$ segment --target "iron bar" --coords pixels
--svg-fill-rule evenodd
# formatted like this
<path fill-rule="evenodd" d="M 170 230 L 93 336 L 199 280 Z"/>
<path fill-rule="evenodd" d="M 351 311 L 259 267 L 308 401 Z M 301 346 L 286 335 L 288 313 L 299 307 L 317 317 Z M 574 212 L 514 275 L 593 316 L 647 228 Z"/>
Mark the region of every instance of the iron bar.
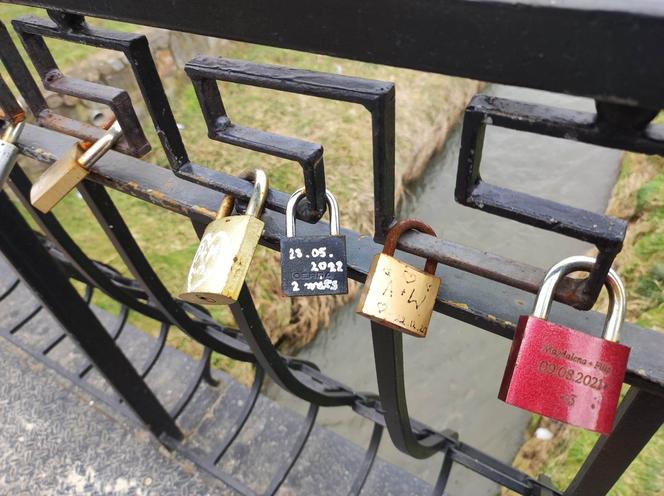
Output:
<path fill-rule="evenodd" d="M 539 483 L 530 479 L 526 476 L 518 477 L 519 473 L 506 465 L 462 443 L 458 443 L 458 435 L 451 431 L 443 431 L 437 434 L 447 440 L 446 448 L 452 457 L 456 452 L 458 458 L 463 461 L 471 470 L 512 474 L 506 480 L 523 480 L 528 482 L 533 491 L 540 487 Z M 320 388 L 324 391 L 348 391 L 346 387 L 321 373 L 314 364 L 306 361 L 289 358 L 282 358 L 296 377 L 305 384 Z M 353 393 L 355 400 L 351 406 L 356 413 L 381 427 L 385 427 L 384 408 L 375 396 L 364 393 Z M 173 440 L 167 440 L 170 446 L 176 447 L 206 470 L 224 481 L 243 494 L 255 494 L 231 476 L 219 470 L 209 463 L 210 459 L 202 459 L 192 453 L 184 446 Z M 436 431 L 412 419 L 411 421 L 413 435 L 417 440 L 431 435 Z M 64 371 L 54 362 L 46 360 L 47 364 L 93 394 L 98 394 L 94 388 L 90 388 L 85 382 L 80 382 L 68 372 Z M 202 318 L 208 314 L 193 306 L 189 309 Z M 235 345 L 239 347 L 243 346 L 242 334 L 237 333 Z M 66 259 L 60 255 L 54 258 L 61 263 L 66 263 Z M 106 396 L 101 395 L 101 399 L 108 403 Z M 62 339 L 67 335 L 63 334 L 56 339 Z M 39 355 L 28 349 L 35 356 Z"/>
<path fill-rule="evenodd" d="M 399 248 L 415 255 L 434 259 L 446 265 L 439 266 L 438 275 L 455 283 L 442 286 L 436 307 L 437 311 L 510 339 L 514 333 L 517 316 L 528 312 L 533 294 L 538 291 L 544 270 L 451 242 L 419 233 L 407 233 L 399 239 Z M 96 163 L 88 177 L 95 181 L 185 216 L 204 225 L 214 219 L 221 197 L 219 193 L 173 176 L 167 169 L 111 151 Z M 661 361 L 659 350 L 664 349 L 664 335 L 626 322 L 622 330 L 622 342 L 632 348 L 626 382 L 661 395 L 664 384 L 664 365 Z M 72 140 L 48 130 L 27 125 L 19 140 L 20 149 L 29 156 L 51 163 Z M 349 277 L 362 282 L 370 265 L 372 256 L 382 250 L 382 245 L 349 230 L 342 230 L 347 239 Z M 554 303 L 551 318 L 563 325 L 598 335 L 603 325 L 604 316 L 595 312 L 582 312 Z M 280 240 L 285 234 L 285 217 L 278 212 L 267 210 L 262 217 L 266 224 L 261 243 L 272 248 L 278 247 Z M 576 300 L 570 296 L 576 283 L 566 278 L 559 286 L 556 293 L 556 300 L 572 303 Z M 236 184 L 233 195 L 248 200 L 252 190 L 249 182 L 228 176 L 230 183 Z M 329 230 L 325 222 L 314 224 L 298 223 L 298 232 L 304 235 L 322 234 Z M 277 196 L 272 189 L 268 198 L 283 198 L 284 202 L 279 210 L 285 210 L 286 195 Z"/>
<path fill-rule="evenodd" d="M 437 433 L 419 437 L 413 432 L 407 406 L 404 381 L 403 364 L 402 333 L 396 332 L 371 321 L 371 328 L 378 389 L 385 417 L 385 423 L 394 445 L 400 450 L 417 459 L 427 458 L 445 448 L 449 441 Z"/>
<path fill-rule="evenodd" d="M 25 119 L 25 113 L 6 83 L 0 75 L 0 119 L 12 124 L 17 124 Z"/>
<path fill-rule="evenodd" d="M 175 421 L 180 416 L 191 401 L 195 393 L 198 389 L 210 364 L 211 353 L 211 349 L 206 347 L 203 352 L 203 354 L 199 360 L 193 375 L 180 398 L 174 407 L 170 411 L 171 416 Z"/>
<path fill-rule="evenodd" d="M 6 290 L 3 291 L 0 295 L 0 301 L 4 300 L 6 297 L 10 295 L 19 284 L 21 279 L 17 278 L 16 277 L 9 285 Z"/>
<path fill-rule="evenodd" d="M 610 490 L 652 437 L 664 423 L 664 398 L 650 394 L 631 386 L 621 403 L 616 417 L 613 433 L 609 437 L 603 436 L 598 440 L 575 477 L 565 492 L 565 496 L 596 496 L 605 495 Z"/>
<path fill-rule="evenodd" d="M 615 257 L 622 247 L 628 223 L 623 220 L 536 197 L 529 194 L 488 183 L 481 179 L 481 165 L 486 127 L 490 125 L 532 133 L 605 146 L 620 147 L 633 151 L 664 151 L 664 126 L 651 125 L 646 131 L 625 129 L 603 123 L 595 114 L 573 111 L 514 101 L 477 94 L 466 108 L 461 139 L 455 195 L 457 202 L 493 214 L 595 244 L 599 252 L 595 265 L 577 293 L 575 307 L 586 310 L 592 307 L 602 288 Z"/>
<path fill-rule="evenodd" d="M 304 424 L 299 434 L 295 440 L 294 444 L 285 463 L 280 467 L 273 477 L 268 487 L 263 494 L 265 496 L 273 496 L 279 489 L 299 458 L 315 424 L 315 422 L 319 408 L 317 404 L 310 403 L 307 414 L 304 420 Z"/>
<path fill-rule="evenodd" d="M 381 236 L 394 219 L 393 190 L 394 161 L 394 87 L 393 83 L 365 79 L 215 57 L 199 56 L 188 62 L 184 69 L 192 81 L 208 128 L 209 136 L 213 139 L 299 162 L 304 172 L 304 182 L 308 203 L 298 203 L 297 217 L 314 223 L 325 213 L 325 185 L 322 146 L 315 144 L 233 124 L 227 115 L 217 84 L 218 80 L 364 105 L 372 115 L 374 177 L 378 178 L 374 192 L 380 206 L 376 210 L 376 230 Z M 195 174 L 196 169 L 185 168 L 178 174 L 205 186 L 201 177 Z"/>
<path fill-rule="evenodd" d="M 450 476 L 451 470 L 453 466 L 453 462 L 452 458 L 448 454 L 447 450 L 443 452 L 443 461 L 433 490 L 432 491 L 431 496 L 443 496 L 446 487 Z"/>
<path fill-rule="evenodd" d="M 56 347 L 67 337 L 67 333 L 64 333 L 60 334 L 54 338 L 42 349 L 41 353 L 44 357 L 47 355 Z"/>
<path fill-rule="evenodd" d="M 79 190 L 107 236 L 119 254 L 130 271 L 149 295 L 149 298 L 173 324 L 178 326 L 181 330 L 202 344 L 230 357 L 253 361 L 253 356 L 247 356 L 216 338 L 216 333 L 207 326 L 192 320 L 174 300 L 154 271 L 136 242 L 123 219 L 108 194 L 102 186 L 91 182 L 85 181 L 78 186 Z"/>
<path fill-rule="evenodd" d="M 8 331 L 10 335 L 16 334 L 20 329 L 40 312 L 43 308 L 42 304 L 37 304 L 24 318 L 17 323 Z"/>
<path fill-rule="evenodd" d="M 493 82 L 534 88 L 657 109 L 664 108 L 664 96 L 654 82 L 664 80 L 664 63 L 659 55 L 664 27 L 664 7 L 657 2 L 642 0 L 618 3 L 612 0 L 570 0 L 554 3 L 531 0 L 516 2 L 500 0 L 450 0 L 443 2 L 432 0 L 415 0 L 406 4 L 398 0 L 366 0 L 360 4 L 349 0 L 315 5 L 305 0 L 246 0 L 241 9 L 231 0 L 221 0 L 212 4 L 204 0 L 165 4 L 157 0 L 118 0 L 105 4 L 94 0 L 9 0 L 14 3 L 61 10 L 104 18 L 211 36 L 372 62 Z M 634 34 L 638 31 L 639 43 L 634 43 Z M 520 56 L 513 56 L 517 46 Z"/>
<path fill-rule="evenodd" d="M 30 191 L 32 184 L 27 176 L 20 167 L 16 167 L 12 172 L 10 185 L 19 200 L 46 236 L 74 266 L 76 270 L 87 283 L 94 285 L 106 294 L 118 302 L 154 319 L 163 320 L 165 316 L 158 309 L 136 298 L 119 287 L 113 281 L 100 267 L 91 260 L 66 232 L 53 213 L 44 214 L 33 207 L 30 202 Z"/>
<path fill-rule="evenodd" d="M 371 438 L 363 460 L 348 492 L 348 496 L 359 496 L 364 486 L 375 461 L 382 437 L 384 427 L 380 424 L 374 423 Z"/>
<path fill-rule="evenodd" d="M 86 353 L 98 369 L 157 437 L 164 433 L 176 438 L 180 437 L 180 431 L 151 391 L 136 372 L 134 368 L 72 286 L 59 271 L 57 266 L 4 192 L 0 196 L 0 217 L 2 224 L 0 231 L 0 249 L 15 269 L 69 334 Z"/>
<path fill-rule="evenodd" d="M 250 346 L 259 364 L 271 378 L 285 390 L 306 401 L 322 406 L 342 406 L 352 404 L 356 396 L 349 390 L 326 392 L 320 386 L 315 389 L 309 384 L 305 384 L 295 376 L 284 359 L 278 352 L 272 343 L 263 326 L 246 283 L 244 283 L 236 303 L 230 305 L 231 311 L 236 322 L 245 339 Z"/>
<path fill-rule="evenodd" d="M 150 149 L 150 145 L 147 141 L 141 125 L 136 114 L 130 97 L 126 90 L 112 87 L 106 85 L 68 77 L 61 72 L 48 47 L 42 35 L 32 29 L 32 21 L 39 18 L 27 16 L 13 21 L 12 23 L 41 79 L 45 89 L 60 94 L 88 100 L 108 106 L 116 117 L 123 130 L 123 136 L 118 140 L 126 143 L 122 151 L 137 157 L 145 155 Z M 40 116 L 47 114 L 52 119 L 47 123 L 57 119 L 46 105 L 39 108 L 33 107 L 33 115 Z M 83 22 L 63 31 L 83 31 L 89 34 L 90 28 Z M 67 40 L 67 35 L 57 38 Z"/>
<path fill-rule="evenodd" d="M 153 348 L 146 358 L 140 373 L 141 377 L 145 379 L 152 369 L 161 355 L 165 346 L 167 337 L 170 329 L 170 323 L 162 322 L 160 326 L 160 331 Z"/>
<path fill-rule="evenodd" d="M 119 315 L 117 316 L 115 328 L 109 333 L 114 342 L 118 342 L 117 341 L 126 325 L 129 312 L 129 310 L 127 306 L 122 305 L 120 311 Z M 93 364 L 89 362 L 83 366 L 78 373 L 78 377 L 82 379 L 86 375 L 93 369 Z M 90 304 L 89 299 L 86 303 Z M 144 378 L 143 373 L 140 377 Z"/>
<path fill-rule="evenodd" d="M 215 453 L 210 457 L 210 463 L 216 466 L 240 433 L 250 416 L 254 408 L 259 395 L 264 380 L 265 374 L 261 366 L 257 365 L 255 369 L 254 379 L 250 390 L 243 404 L 243 408 L 226 435 L 223 440 L 219 443 L 219 447 Z"/>

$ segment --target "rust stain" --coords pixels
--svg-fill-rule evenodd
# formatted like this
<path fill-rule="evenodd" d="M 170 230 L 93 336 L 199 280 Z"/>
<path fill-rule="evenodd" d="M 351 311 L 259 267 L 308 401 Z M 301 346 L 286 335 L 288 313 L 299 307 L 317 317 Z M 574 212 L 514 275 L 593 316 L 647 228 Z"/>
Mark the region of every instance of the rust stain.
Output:
<path fill-rule="evenodd" d="M 502 320 L 497 317 L 496 316 L 491 314 L 487 314 L 486 317 L 489 320 L 497 323 L 503 327 L 511 327 L 515 325 L 514 322 L 507 320 Z"/>
<path fill-rule="evenodd" d="M 446 303 L 457 308 L 459 308 L 465 310 L 470 310 L 470 308 L 467 304 L 460 302 L 451 301 L 447 301 Z"/>
<path fill-rule="evenodd" d="M 156 199 L 160 201 L 164 202 L 168 200 L 168 197 L 162 191 L 148 190 L 148 193 Z"/>
<path fill-rule="evenodd" d="M 192 205 L 188 210 L 196 212 L 205 216 L 215 218 L 217 213 L 213 211 L 204 207 L 203 207 L 196 205 Z"/>

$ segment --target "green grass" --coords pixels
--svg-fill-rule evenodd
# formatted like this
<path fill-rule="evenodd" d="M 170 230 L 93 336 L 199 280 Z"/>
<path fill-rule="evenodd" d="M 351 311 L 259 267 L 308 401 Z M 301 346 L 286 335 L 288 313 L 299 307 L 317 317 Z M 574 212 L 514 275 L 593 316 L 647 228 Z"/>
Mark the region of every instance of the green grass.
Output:
<path fill-rule="evenodd" d="M 664 473 L 662 469 L 664 465 L 664 427 L 659 430 L 609 493 L 609 496 L 660 496 L 664 490 Z M 566 488 L 572 480 L 590 452 L 599 437 L 597 434 L 579 429 L 568 428 L 563 440 L 553 451 L 552 455 L 543 466 L 541 471 L 549 475 L 558 488 Z"/>

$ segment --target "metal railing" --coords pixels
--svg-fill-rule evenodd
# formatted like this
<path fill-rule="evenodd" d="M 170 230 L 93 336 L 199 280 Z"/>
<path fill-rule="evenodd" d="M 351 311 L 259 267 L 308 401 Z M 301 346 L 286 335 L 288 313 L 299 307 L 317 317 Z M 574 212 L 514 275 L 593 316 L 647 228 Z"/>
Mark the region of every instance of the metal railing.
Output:
<path fill-rule="evenodd" d="M 555 320 L 574 328 L 601 329 L 603 317 L 590 309 L 625 235 L 625 222 L 483 183 L 479 173 L 483 135 L 486 124 L 647 153 L 663 153 L 664 127 L 648 123 L 664 104 L 664 94 L 656 89 L 664 74 L 664 63 L 657 53 L 664 31 L 664 11 L 648 2 L 632 2 L 622 11 L 606 0 L 589 7 L 581 0 L 567 2 L 563 6 L 495 1 L 397 2 L 336 2 L 333 8 L 297 1 L 275 3 L 249 0 L 239 9 L 226 0 L 212 4 L 201 0 L 166 5 L 155 0 L 104 2 L 85 0 L 16 2 L 46 8 L 49 18 L 25 17 L 12 21 L 46 89 L 109 105 L 123 127 L 124 139 L 98 163 L 77 189 L 134 278 L 128 279 L 81 250 L 54 216 L 33 209 L 29 200 L 31 182 L 19 166 L 12 172 L 10 187 L 46 237 L 37 237 L 5 193 L 0 193 L 0 248 L 26 282 L 91 359 L 73 378 L 82 385 L 93 366 L 108 379 L 130 410 L 168 446 L 181 451 L 244 495 L 254 492 L 217 466 L 253 411 L 265 373 L 282 388 L 311 404 L 304 424 L 286 462 L 274 476 L 265 494 L 275 494 L 296 462 L 311 432 L 319 407 L 350 407 L 376 427 L 349 494 L 359 494 L 372 466 L 385 427 L 397 449 L 419 459 L 445 453 L 434 494 L 442 495 L 452 467 L 457 463 L 522 495 L 562 494 L 546 481 L 532 478 L 462 442 L 454 432 L 435 430 L 410 418 L 405 395 L 402 335 L 371 323 L 378 388 L 376 396 L 356 392 L 321 373 L 314 364 L 280 354 L 267 335 L 246 284 L 232 310 L 238 329 L 227 328 L 216 322 L 204 308 L 173 299 L 151 267 L 105 188 L 109 187 L 190 218 L 199 237 L 226 193 L 247 201 L 253 188 L 248 181 L 191 162 L 144 35 L 89 28 L 82 16 L 86 15 L 443 73 L 593 97 L 597 100 L 597 115 L 477 96 L 466 110 L 456 192 L 457 202 L 595 244 L 601 253 L 590 277 L 580 282 L 569 278 L 557 287 Z M 228 120 L 216 81 L 223 80 L 363 105 L 370 112 L 373 133 L 374 239 L 346 229 L 349 277 L 362 282 L 395 216 L 394 132 L 395 88 L 392 83 L 202 56 L 186 64 L 212 139 L 293 160 L 302 168 L 307 201 L 300 202 L 298 232 L 305 235 L 327 232 L 327 224 L 317 221 L 324 213 L 325 172 L 321 145 L 237 125 Z M 440 262 L 438 274 L 456 282 L 439 290 L 435 310 L 511 340 L 524 293 L 536 293 L 544 270 L 417 232 L 401 237 L 399 249 Z M 621 406 L 613 435 L 598 442 L 565 495 L 605 494 L 664 421 L 664 335 L 625 323 L 622 341 L 632 348 L 626 380 L 631 387 Z M 214 452 L 201 456 L 190 451 L 176 422 L 203 380 L 213 381 L 209 368 L 211 351 L 257 365 L 250 396 L 229 434 Z M 139 159 L 150 149 L 128 95 L 123 90 L 77 80 L 61 74 L 43 39 L 54 38 L 122 52 L 127 57 L 171 167 L 166 169 Z M 0 58 L 39 126 L 27 125 L 17 143 L 23 155 L 51 164 L 76 138 L 97 140 L 103 129 L 52 113 L 4 25 L 0 25 Z M 206 347 L 197 370 L 177 404 L 168 412 L 144 381 L 160 358 L 170 328 L 175 326 Z M 160 334 L 139 371 L 130 364 L 116 343 L 131 311 L 161 322 Z M 277 250 L 285 232 L 286 193 L 270 189 L 261 244 Z M 116 329 L 108 334 L 88 306 L 94 289 L 122 304 Z M 8 122 L 25 118 L 7 84 L 0 84 L 0 105 Z M 89 289 L 82 299 L 66 278 L 82 281 Z M 320 24 L 303 23 L 301 12 L 315 9 Z M 64 334 L 34 355 L 44 357 L 64 339 Z M 222 9 L 234 15 L 213 15 Z"/>

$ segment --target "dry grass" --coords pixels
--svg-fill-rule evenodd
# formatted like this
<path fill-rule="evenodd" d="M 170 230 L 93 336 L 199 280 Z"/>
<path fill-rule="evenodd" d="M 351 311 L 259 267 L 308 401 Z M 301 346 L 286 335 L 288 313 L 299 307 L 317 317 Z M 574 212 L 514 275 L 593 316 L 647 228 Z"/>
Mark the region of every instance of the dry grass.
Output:
<path fill-rule="evenodd" d="M 340 204 L 342 226 L 367 233 L 372 233 L 373 212 L 370 115 L 362 106 L 226 83 L 220 85 L 228 113 L 235 123 L 322 143 L 325 149 L 326 181 Z M 441 147 L 451 126 L 458 121 L 467 102 L 481 88 L 477 82 L 413 71 L 241 43 L 228 42 L 215 55 L 394 82 L 396 86 L 396 171 L 399 199 L 404 185 L 419 177 L 432 154 Z M 311 340 L 318 330 L 326 328 L 333 310 L 349 300 L 358 287 L 353 283 L 349 295 L 341 297 L 287 298 L 280 295 L 279 254 L 259 247 L 247 280 L 272 341 L 292 352 Z M 272 187 L 288 192 L 302 186 L 302 172 L 298 164 L 210 140 L 191 84 L 181 71 L 170 99 L 177 122 L 183 126 L 182 134 L 192 160 L 208 167 L 234 174 L 248 168 L 260 167 L 267 170 Z M 146 256 L 170 291 L 177 295 L 199 242 L 187 219 L 116 192 L 110 193 Z M 55 213 L 75 240 L 94 258 L 112 265 L 125 274 L 129 272 L 77 195 L 72 193 L 55 208 Z M 146 133 L 155 150 L 145 158 L 163 166 L 168 165 L 150 121 L 144 121 Z M 51 47 L 57 61 L 65 68 L 72 60 L 72 44 L 56 44 Z M 5 22 L 11 17 L 35 12 L 28 8 L 3 5 L 0 14 Z M 213 315 L 225 324 L 233 324 L 228 309 L 214 309 Z M 156 332 L 155 323 L 137 316 L 133 322 L 149 332 Z M 99 297 L 94 302 L 112 312 L 116 305 L 109 298 Z M 175 345 L 193 353 L 196 347 L 179 338 Z M 215 356 L 215 364 L 224 368 L 234 368 L 226 358 Z M 139 114 L 147 115 L 139 98 L 134 98 Z M 115 29 L 123 25 L 103 22 L 104 27 Z M 136 87 L 129 87 L 130 94 L 136 94 Z M 96 53 L 85 47 L 86 55 Z"/>

